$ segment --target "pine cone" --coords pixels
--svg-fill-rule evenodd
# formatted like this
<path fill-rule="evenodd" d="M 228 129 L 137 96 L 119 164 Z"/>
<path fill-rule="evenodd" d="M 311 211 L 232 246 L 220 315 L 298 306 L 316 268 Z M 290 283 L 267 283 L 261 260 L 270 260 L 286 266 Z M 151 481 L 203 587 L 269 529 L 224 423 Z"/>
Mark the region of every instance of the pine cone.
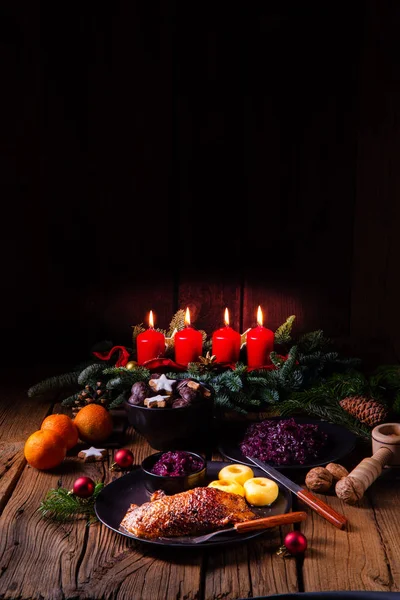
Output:
<path fill-rule="evenodd" d="M 372 427 L 384 422 L 387 416 L 387 408 L 381 403 L 372 398 L 368 398 L 361 396 L 352 396 L 342 399 L 340 402 L 340 406 L 347 412 L 359 420 L 360 422 Z"/>
<path fill-rule="evenodd" d="M 76 399 L 72 408 L 73 415 L 75 416 L 80 409 L 89 404 L 100 404 L 107 408 L 110 401 L 109 389 L 108 391 L 102 382 L 97 382 L 95 387 L 88 385 L 86 385 L 83 391 L 79 392 L 77 400 Z"/>

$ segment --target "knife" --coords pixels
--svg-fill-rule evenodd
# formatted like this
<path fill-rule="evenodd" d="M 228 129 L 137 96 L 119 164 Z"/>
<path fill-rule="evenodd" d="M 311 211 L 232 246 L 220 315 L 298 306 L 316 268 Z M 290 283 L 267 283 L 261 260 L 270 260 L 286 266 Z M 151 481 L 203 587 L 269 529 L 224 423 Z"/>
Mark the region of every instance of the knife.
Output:
<path fill-rule="evenodd" d="M 238 533 L 245 533 L 274 527 L 287 524 L 291 524 L 303 521 L 307 518 L 307 513 L 302 511 L 298 511 L 261 518 L 253 520 L 235 523 L 234 526 L 227 529 L 221 529 L 204 535 L 198 536 L 163 537 L 157 538 L 163 541 L 201 544 L 220 534 L 235 531 Z"/>
<path fill-rule="evenodd" d="M 309 491 L 292 481 L 276 469 L 258 459 L 247 456 L 245 457 L 261 469 L 276 481 L 280 483 L 298 497 L 301 501 L 309 506 L 317 513 L 339 529 L 344 529 L 347 523 L 347 519 Z"/>

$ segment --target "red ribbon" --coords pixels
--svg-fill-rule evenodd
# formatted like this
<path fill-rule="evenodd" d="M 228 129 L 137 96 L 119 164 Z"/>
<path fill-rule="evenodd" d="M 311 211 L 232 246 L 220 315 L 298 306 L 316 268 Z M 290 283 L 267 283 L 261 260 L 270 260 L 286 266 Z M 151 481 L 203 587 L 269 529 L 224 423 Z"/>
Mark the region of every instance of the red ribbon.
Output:
<path fill-rule="evenodd" d="M 113 354 L 118 351 L 119 355 L 117 360 L 115 364 L 116 367 L 125 367 L 129 360 L 130 354 L 126 347 L 122 346 L 115 346 L 108 352 L 92 352 L 95 356 L 101 360 L 110 360 Z"/>
<path fill-rule="evenodd" d="M 158 371 L 161 369 L 170 370 L 174 372 L 182 372 L 187 371 L 187 366 L 182 365 L 177 363 L 170 359 L 166 358 L 157 358 L 146 361 L 142 366 L 151 371 Z M 267 365 L 256 367 L 248 368 L 248 371 L 259 370 L 263 369 L 266 370 L 272 370 L 276 369 L 275 365 L 271 363 Z M 234 363 L 216 363 L 214 364 L 222 369 L 228 369 L 235 370 L 236 364 Z M 286 362 L 287 356 L 283 356 L 279 355 Z"/>

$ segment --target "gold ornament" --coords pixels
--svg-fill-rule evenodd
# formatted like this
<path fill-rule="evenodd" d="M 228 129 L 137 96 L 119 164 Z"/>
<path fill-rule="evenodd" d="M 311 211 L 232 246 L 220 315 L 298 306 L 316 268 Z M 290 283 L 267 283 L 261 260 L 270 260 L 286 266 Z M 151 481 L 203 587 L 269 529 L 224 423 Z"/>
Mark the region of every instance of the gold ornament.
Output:
<path fill-rule="evenodd" d="M 135 369 L 137 367 L 138 363 L 135 361 L 129 361 L 126 365 L 126 369 L 131 370 Z"/>
<path fill-rule="evenodd" d="M 199 361 L 202 365 L 206 367 L 213 366 L 216 360 L 216 356 L 215 355 L 211 355 L 209 351 L 208 350 L 205 357 L 201 356 L 199 356 Z"/>
<path fill-rule="evenodd" d="M 246 331 L 241 334 L 241 343 L 240 348 L 244 348 L 243 347 L 246 343 L 247 339 L 247 335 L 251 328 L 248 328 Z"/>

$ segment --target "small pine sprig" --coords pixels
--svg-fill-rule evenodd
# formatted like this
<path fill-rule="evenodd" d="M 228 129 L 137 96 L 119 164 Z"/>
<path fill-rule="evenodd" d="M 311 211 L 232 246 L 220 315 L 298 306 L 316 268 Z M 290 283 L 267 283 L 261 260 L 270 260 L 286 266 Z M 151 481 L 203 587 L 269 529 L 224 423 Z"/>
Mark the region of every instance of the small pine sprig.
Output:
<path fill-rule="evenodd" d="M 96 482 L 93 495 L 86 499 L 80 498 L 67 489 L 61 487 L 50 489 L 47 493 L 44 499 L 40 504 L 38 510 L 41 516 L 59 522 L 73 521 L 77 519 L 86 519 L 87 525 L 91 525 L 97 521 L 97 517 L 94 508 L 95 502 L 97 497 L 105 485 L 101 482 Z"/>
<path fill-rule="evenodd" d="M 279 326 L 275 332 L 275 343 L 279 345 L 285 346 L 292 341 L 291 333 L 294 321 L 295 321 L 295 315 L 290 315 L 286 320 L 281 326 Z"/>

